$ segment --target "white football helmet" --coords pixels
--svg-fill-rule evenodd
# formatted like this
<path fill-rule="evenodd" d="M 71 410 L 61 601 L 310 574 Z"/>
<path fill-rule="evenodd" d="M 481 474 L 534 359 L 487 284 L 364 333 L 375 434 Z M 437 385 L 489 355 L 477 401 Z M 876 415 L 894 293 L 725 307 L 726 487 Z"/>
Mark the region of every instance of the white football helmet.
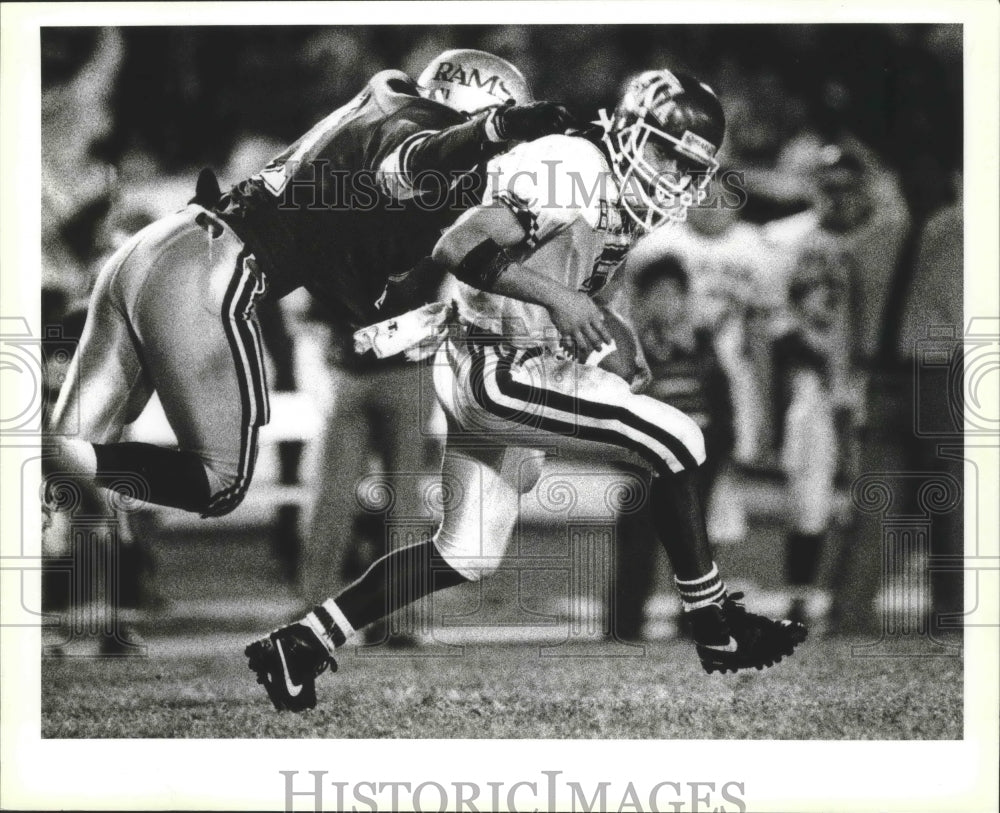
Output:
<path fill-rule="evenodd" d="M 719 167 L 715 157 L 724 137 L 725 117 L 717 96 L 709 86 L 688 75 L 676 75 L 667 70 L 643 72 L 630 82 L 613 115 L 601 110 L 602 140 L 608 150 L 614 172 L 622 190 L 621 206 L 642 229 L 650 231 L 666 222 L 685 221 L 687 209 L 705 199 L 709 182 Z"/>
<path fill-rule="evenodd" d="M 471 115 L 491 107 L 505 104 L 512 100 L 516 104 L 524 104 L 533 101 L 532 93 L 523 75 L 514 65 L 495 55 L 482 51 L 470 49 L 455 49 L 444 52 L 430 62 L 417 80 L 418 89 L 421 96 L 441 103 L 464 114 Z"/>

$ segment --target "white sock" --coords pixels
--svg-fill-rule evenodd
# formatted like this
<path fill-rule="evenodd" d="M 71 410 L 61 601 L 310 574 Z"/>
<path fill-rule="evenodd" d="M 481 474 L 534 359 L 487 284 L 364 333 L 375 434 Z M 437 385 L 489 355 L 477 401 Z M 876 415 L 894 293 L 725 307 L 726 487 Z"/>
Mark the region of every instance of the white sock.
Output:
<path fill-rule="evenodd" d="M 313 630 L 332 656 L 335 652 L 336 648 L 343 645 L 349 638 L 355 634 L 355 630 L 339 607 L 333 599 L 328 599 L 321 604 L 317 606 L 305 616 L 304 623 Z"/>
<path fill-rule="evenodd" d="M 717 566 L 714 561 L 711 570 L 704 575 L 692 580 L 682 580 L 675 578 L 675 584 L 681 596 L 684 610 L 689 611 L 701 608 L 713 603 L 720 603 L 726 595 L 726 587 L 720 576 Z"/>

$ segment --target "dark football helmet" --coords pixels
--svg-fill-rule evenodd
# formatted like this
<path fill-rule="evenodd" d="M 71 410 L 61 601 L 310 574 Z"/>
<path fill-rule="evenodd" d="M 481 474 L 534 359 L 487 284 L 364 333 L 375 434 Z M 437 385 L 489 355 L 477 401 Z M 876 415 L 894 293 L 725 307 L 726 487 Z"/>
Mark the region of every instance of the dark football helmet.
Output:
<path fill-rule="evenodd" d="M 687 208 L 702 201 L 707 194 L 707 188 L 719 165 L 715 157 L 724 137 L 725 117 L 717 96 L 709 86 L 686 74 L 676 75 L 665 69 L 645 72 L 631 80 L 613 115 L 601 112 L 602 137 L 622 192 L 621 206 L 643 230 L 650 231 L 667 222 L 685 220 Z"/>

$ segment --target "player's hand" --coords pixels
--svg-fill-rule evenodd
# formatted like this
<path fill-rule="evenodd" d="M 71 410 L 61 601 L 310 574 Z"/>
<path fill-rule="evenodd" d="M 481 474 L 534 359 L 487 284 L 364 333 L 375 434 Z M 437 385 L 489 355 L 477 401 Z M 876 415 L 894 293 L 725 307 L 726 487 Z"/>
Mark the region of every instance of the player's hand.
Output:
<path fill-rule="evenodd" d="M 528 141 L 548 135 L 564 133 L 574 122 L 573 116 L 563 105 L 548 101 L 537 101 L 522 105 L 508 105 L 497 109 L 494 120 L 495 129 L 500 138 L 505 141 L 513 140 Z"/>
<path fill-rule="evenodd" d="M 584 292 L 572 291 L 563 296 L 548 309 L 554 325 L 559 332 L 563 345 L 572 352 L 587 354 L 591 351 L 599 349 L 612 340 L 604 325 L 604 315 L 599 307 Z"/>

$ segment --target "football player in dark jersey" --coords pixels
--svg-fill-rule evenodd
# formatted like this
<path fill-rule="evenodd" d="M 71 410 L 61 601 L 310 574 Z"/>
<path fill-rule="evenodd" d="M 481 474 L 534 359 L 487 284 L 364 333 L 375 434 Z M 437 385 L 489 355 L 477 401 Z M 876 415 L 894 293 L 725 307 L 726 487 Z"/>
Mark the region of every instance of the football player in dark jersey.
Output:
<path fill-rule="evenodd" d="M 515 142 L 565 130 L 570 118 L 559 104 L 534 101 L 522 74 L 507 61 L 479 50 L 446 51 L 431 63 L 418 82 L 394 69 L 379 73 L 347 104 L 330 114 L 261 171 L 222 196 L 212 174 L 203 172 L 194 199 L 187 207 L 144 228 L 112 256 L 97 279 L 81 341 L 52 416 L 47 463 L 50 507 L 60 506 L 54 487 L 63 477 L 132 494 L 150 502 L 211 516 L 226 514 L 240 504 L 252 479 L 259 427 L 268 422 L 268 394 L 255 305 L 264 297 L 279 298 L 302 286 L 342 319 L 357 326 L 422 303 L 409 273 L 431 250 L 442 229 L 459 214 L 454 200 L 475 191 L 473 169 Z M 144 443 L 119 442 L 124 427 L 137 418 L 155 390 L 179 444 L 171 449 Z"/>

